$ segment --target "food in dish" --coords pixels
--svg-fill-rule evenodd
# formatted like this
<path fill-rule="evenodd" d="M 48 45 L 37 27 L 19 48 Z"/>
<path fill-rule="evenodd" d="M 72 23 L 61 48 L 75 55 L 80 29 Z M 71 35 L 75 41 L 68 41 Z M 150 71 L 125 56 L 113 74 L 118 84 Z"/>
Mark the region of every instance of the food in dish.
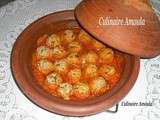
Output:
<path fill-rule="evenodd" d="M 124 60 L 123 56 L 116 51 L 108 47 L 102 43 L 98 41 L 88 34 L 83 30 L 79 28 L 71 28 L 73 29 L 68 29 L 55 32 L 50 35 L 44 35 L 37 39 L 36 49 L 33 53 L 32 58 L 32 68 L 33 74 L 39 86 L 51 95 L 56 96 L 65 100 L 71 100 L 75 101 L 92 98 L 98 96 L 108 93 L 111 88 L 115 86 L 120 79 L 121 74 L 123 70 L 124 64 Z"/>

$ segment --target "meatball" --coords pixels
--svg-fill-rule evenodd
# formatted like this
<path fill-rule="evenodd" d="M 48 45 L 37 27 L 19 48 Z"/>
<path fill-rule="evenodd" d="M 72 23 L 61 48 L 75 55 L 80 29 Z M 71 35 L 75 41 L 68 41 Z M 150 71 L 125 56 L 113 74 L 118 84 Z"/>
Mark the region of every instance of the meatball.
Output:
<path fill-rule="evenodd" d="M 49 61 L 44 59 L 45 60 L 40 60 L 37 62 L 37 66 L 39 71 L 45 74 L 47 74 L 54 70 L 54 64 L 53 66 L 52 62 Z"/>
<path fill-rule="evenodd" d="M 60 60 L 56 61 L 55 62 L 54 64 L 55 70 L 56 71 L 62 74 L 62 73 L 66 73 L 68 70 L 68 65 L 65 59 Z"/>
<path fill-rule="evenodd" d="M 65 100 L 69 100 L 71 95 L 72 95 L 72 85 L 68 83 L 61 83 L 58 88 L 57 91 L 60 96 Z"/>
<path fill-rule="evenodd" d="M 77 82 L 81 79 L 81 69 L 76 68 L 71 70 L 70 70 L 68 74 L 69 82 L 69 83 L 73 84 Z"/>
<path fill-rule="evenodd" d="M 47 76 L 45 82 L 45 83 L 49 88 L 54 89 L 61 83 L 64 81 L 62 80 L 61 76 L 57 73 L 54 72 L 48 75 Z"/>
<path fill-rule="evenodd" d="M 51 50 L 51 53 L 52 57 L 56 58 L 60 58 L 64 57 L 67 53 L 62 46 L 58 46 L 54 48 Z"/>
<path fill-rule="evenodd" d="M 99 70 L 100 75 L 104 77 L 107 81 L 109 84 L 115 84 L 120 78 L 120 74 L 113 65 L 104 65 L 106 66 L 102 66 Z"/>
<path fill-rule="evenodd" d="M 90 78 L 97 76 L 98 72 L 97 70 L 97 66 L 94 64 L 89 64 L 84 67 L 84 72 L 83 70 L 85 77 Z"/>
<path fill-rule="evenodd" d="M 106 79 L 108 79 L 116 73 L 116 70 L 114 66 L 110 65 L 106 65 L 102 66 L 99 70 L 99 73 Z"/>
<path fill-rule="evenodd" d="M 52 48 L 60 45 L 61 44 L 60 39 L 60 37 L 58 35 L 54 34 L 53 34 L 47 39 L 46 44 L 47 46 L 52 47 Z"/>
<path fill-rule="evenodd" d="M 88 34 L 83 30 L 81 30 L 78 36 L 79 41 L 80 41 L 85 44 L 89 44 L 92 40 L 91 36 Z"/>
<path fill-rule="evenodd" d="M 113 61 L 114 57 L 114 53 L 112 49 L 108 48 L 105 48 L 99 51 L 99 56 L 103 62 L 104 61 L 106 63 L 111 63 Z"/>
<path fill-rule="evenodd" d="M 37 52 L 36 53 L 38 58 L 42 58 L 42 59 L 50 57 L 50 49 L 48 47 L 44 46 L 41 46 L 37 48 Z"/>
<path fill-rule="evenodd" d="M 92 40 L 92 44 L 91 44 L 96 51 L 97 49 L 97 51 L 103 48 L 105 48 L 105 45 L 102 43 L 96 40 Z"/>
<path fill-rule="evenodd" d="M 82 63 L 96 63 L 98 59 L 98 56 L 95 52 L 91 51 L 86 54 L 82 56 Z"/>
<path fill-rule="evenodd" d="M 73 95 L 81 99 L 87 98 L 90 94 L 89 86 L 87 84 L 83 83 L 78 83 L 74 85 L 73 88 Z"/>
<path fill-rule="evenodd" d="M 68 46 L 68 50 L 72 52 L 77 52 L 81 51 L 82 47 L 80 43 L 75 41 L 73 42 L 71 42 Z"/>
<path fill-rule="evenodd" d="M 103 94 L 105 92 L 109 89 L 109 86 L 106 81 L 103 77 L 96 77 L 96 78 L 90 81 L 90 83 L 91 93 L 95 95 Z"/>
<path fill-rule="evenodd" d="M 64 41 L 68 43 L 73 42 L 71 41 L 75 40 L 76 37 L 73 31 L 71 30 L 65 30 L 63 36 Z"/>
<path fill-rule="evenodd" d="M 79 66 L 80 62 L 80 57 L 78 53 L 77 52 L 73 52 L 69 54 L 66 59 L 68 60 L 66 61 L 70 64 L 76 64 L 77 65 L 78 64 Z"/>

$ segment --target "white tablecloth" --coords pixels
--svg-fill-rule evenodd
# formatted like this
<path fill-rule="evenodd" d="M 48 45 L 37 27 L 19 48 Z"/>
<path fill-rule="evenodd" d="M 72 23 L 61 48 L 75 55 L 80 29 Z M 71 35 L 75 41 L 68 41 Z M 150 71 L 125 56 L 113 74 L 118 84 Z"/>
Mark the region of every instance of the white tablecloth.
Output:
<path fill-rule="evenodd" d="M 80 0 L 18 0 L 0 8 L 0 120 L 98 120 L 96 119 L 105 120 L 160 120 L 160 56 L 153 59 L 147 60 L 141 60 L 140 73 L 136 83 L 133 88 L 129 93 L 119 104 L 119 108 L 118 112 L 114 114 L 106 112 L 101 113 L 96 115 L 84 117 L 68 117 L 54 114 L 40 108 L 27 99 L 21 92 L 16 85 L 13 78 L 11 74 L 10 63 L 10 56 L 13 44 L 20 33 L 25 27 L 38 18 L 52 12 L 68 9 L 74 9 L 74 8 Z M 141 106 L 122 106 L 121 103 L 126 101 L 131 102 L 146 102 L 148 101 L 153 103 L 153 107 Z M 160 0 L 152 0 L 152 3 L 156 12 L 160 15 L 158 12 L 158 8 L 160 12 Z"/>

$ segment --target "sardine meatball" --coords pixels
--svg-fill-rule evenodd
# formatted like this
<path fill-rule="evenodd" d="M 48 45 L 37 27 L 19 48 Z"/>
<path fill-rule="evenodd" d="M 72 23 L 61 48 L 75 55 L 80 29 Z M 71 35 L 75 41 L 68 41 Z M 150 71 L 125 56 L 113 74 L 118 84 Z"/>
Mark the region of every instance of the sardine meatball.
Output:
<path fill-rule="evenodd" d="M 105 79 L 109 79 L 111 75 L 112 77 L 116 72 L 116 70 L 114 66 L 112 65 L 105 65 L 101 67 L 100 66 L 99 72 Z"/>
<path fill-rule="evenodd" d="M 96 65 L 94 64 L 89 64 L 84 67 L 84 72 L 83 70 L 85 77 L 90 78 L 97 76 L 98 72 L 98 69 Z"/>
<path fill-rule="evenodd" d="M 88 97 L 90 93 L 90 90 L 88 85 L 84 83 L 79 83 L 81 82 L 77 83 L 73 86 L 73 94 L 77 97 L 83 99 Z"/>
<path fill-rule="evenodd" d="M 75 40 L 76 37 L 73 31 L 71 30 L 65 30 L 63 36 L 64 42 L 70 43 L 71 42 L 74 40 Z"/>
<path fill-rule="evenodd" d="M 101 59 L 102 60 L 106 62 L 104 63 L 111 63 L 113 61 L 114 57 L 114 53 L 112 49 L 108 48 L 105 48 L 99 51 L 99 56 Z"/>
<path fill-rule="evenodd" d="M 103 48 L 105 48 L 105 45 L 102 43 L 96 40 L 92 40 L 92 44 L 91 44 L 96 51 L 97 49 L 97 51 Z"/>
<path fill-rule="evenodd" d="M 57 91 L 61 97 L 65 100 L 69 100 L 71 95 L 72 95 L 72 85 L 68 83 L 61 83 L 58 88 Z"/>
<path fill-rule="evenodd" d="M 78 53 L 76 52 L 72 52 L 66 57 L 68 58 L 66 58 L 68 63 L 71 64 L 76 64 L 77 65 L 78 64 L 79 66 L 80 62 L 80 57 Z"/>
<path fill-rule="evenodd" d="M 39 71 L 45 74 L 47 74 L 54 70 L 54 66 L 52 62 L 48 61 L 49 60 L 41 59 L 43 60 L 39 60 L 37 63 L 37 66 Z"/>
<path fill-rule="evenodd" d="M 37 48 L 37 53 L 36 51 L 37 57 L 41 59 L 42 57 L 42 59 L 50 57 L 50 49 L 48 47 L 44 46 L 41 46 Z"/>
<path fill-rule="evenodd" d="M 47 76 L 45 82 L 45 83 L 49 88 L 54 89 L 61 83 L 63 82 L 63 80 L 59 74 L 54 72 L 48 75 Z"/>
<path fill-rule="evenodd" d="M 100 75 L 104 77 L 108 82 L 108 83 L 113 84 L 115 84 L 120 78 L 120 74 L 121 73 L 117 72 L 116 68 L 112 65 L 105 65 L 103 66 L 99 69 L 99 71 Z"/>
<path fill-rule="evenodd" d="M 55 58 L 60 58 L 64 57 L 67 53 L 62 46 L 58 46 L 54 48 L 51 50 L 51 55 Z"/>
<path fill-rule="evenodd" d="M 71 70 L 68 72 L 68 75 L 69 83 L 73 84 L 79 81 L 80 81 L 81 77 L 81 69 L 76 68 Z"/>
<path fill-rule="evenodd" d="M 82 63 L 96 63 L 98 60 L 98 56 L 95 52 L 91 51 L 87 53 L 82 56 Z"/>
<path fill-rule="evenodd" d="M 97 77 L 90 82 L 90 86 L 92 94 L 96 94 L 94 95 L 98 94 L 101 94 L 105 92 L 106 92 L 107 89 L 109 89 L 109 87 L 106 81 L 103 77 Z"/>
<path fill-rule="evenodd" d="M 68 50 L 72 52 L 77 52 L 81 51 L 82 47 L 80 43 L 76 41 L 71 42 L 68 46 Z"/>
<path fill-rule="evenodd" d="M 55 71 L 56 71 L 62 74 L 62 73 L 66 73 L 68 70 L 68 65 L 65 59 L 61 59 L 63 60 L 59 60 L 55 61 L 54 65 Z"/>
<path fill-rule="evenodd" d="M 58 35 L 54 34 L 53 34 L 49 37 L 48 38 L 46 42 L 46 44 L 48 47 L 52 47 L 52 48 L 60 45 L 61 44 L 60 37 Z"/>
<path fill-rule="evenodd" d="M 92 40 L 92 39 L 88 33 L 87 33 L 83 30 L 81 30 L 78 36 L 79 41 L 80 41 L 85 44 L 89 44 Z"/>

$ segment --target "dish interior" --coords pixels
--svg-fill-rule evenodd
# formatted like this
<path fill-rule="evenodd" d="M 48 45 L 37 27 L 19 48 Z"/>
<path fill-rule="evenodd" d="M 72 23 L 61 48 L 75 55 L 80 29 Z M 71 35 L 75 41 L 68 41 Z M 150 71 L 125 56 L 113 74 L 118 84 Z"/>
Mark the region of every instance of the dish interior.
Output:
<path fill-rule="evenodd" d="M 67 100 L 78 101 L 86 99 L 91 99 L 98 96 L 106 94 L 117 84 L 120 79 L 121 73 L 123 72 L 124 64 L 124 60 L 123 55 L 119 52 L 110 48 L 104 44 L 100 42 L 85 32 L 84 30 L 77 26 L 78 27 L 73 27 L 69 29 L 63 29 L 59 31 L 55 31 L 49 35 L 47 33 L 37 39 L 35 46 L 37 48 L 33 51 L 32 58 L 32 72 L 34 76 L 36 83 L 45 91 L 51 95 Z"/>

